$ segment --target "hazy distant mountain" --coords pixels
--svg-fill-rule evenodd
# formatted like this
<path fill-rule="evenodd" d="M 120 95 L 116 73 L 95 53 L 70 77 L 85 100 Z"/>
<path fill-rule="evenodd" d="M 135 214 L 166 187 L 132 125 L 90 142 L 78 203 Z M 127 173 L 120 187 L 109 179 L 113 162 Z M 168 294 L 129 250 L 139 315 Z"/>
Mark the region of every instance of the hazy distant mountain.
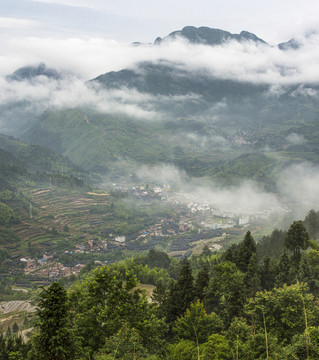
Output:
<path fill-rule="evenodd" d="M 155 44 L 159 44 L 167 40 L 171 40 L 179 37 L 185 39 L 194 44 L 219 45 L 226 43 L 232 40 L 235 40 L 240 42 L 245 41 L 253 41 L 257 43 L 267 44 L 265 41 L 259 38 L 254 34 L 243 30 L 240 34 L 233 34 L 227 31 L 206 27 L 202 27 L 186 26 L 181 30 L 175 31 L 171 33 L 163 39 L 159 37 L 155 40 Z"/>
<path fill-rule="evenodd" d="M 157 63 L 147 62 L 141 62 L 133 69 L 126 69 L 116 72 L 111 72 L 103 74 L 92 80 L 108 88 L 119 88 L 124 87 L 135 88 L 139 91 L 153 94 L 172 95 L 184 95 L 190 93 L 202 94 L 205 98 L 219 100 L 227 96 L 241 97 L 251 95 L 258 91 L 266 90 L 267 86 L 225 79 L 220 79 L 204 72 L 196 71 L 189 71 L 179 68 L 176 64 L 165 61 Z"/>
<path fill-rule="evenodd" d="M 88 82 L 88 87 L 94 91 L 93 97 L 98 95 L 98 101 L 78 108 L 69 107 L 51 109 L 36 117 L 20 136 L 25 141 L 45 145 L 67 157 L 74 163 L 86 169 L 103 172 L 110 172 L 122 161 L 132 164 L 170 163 L 181 168 L 193 176 L 212 176 L 225 182 L 225 178 L 233 179 L 250 178 L 272 184 L 265 177 L 265 173 L 279 161 L 283 163 L 306 160 L 318 162 L 319 146 L 318 142 L 319 128 L 317 121 L 319 115 L 317 95 L 319 86 L 296 83 L 275 87 L 271 84 L 243 81 L 235 77 L 231 79 L 206 69 L 166 60 L 140 61 L 129 68 L 103 74 Z M 244 31 L 239 34 L 203 27 L 186 27 L 180 31 L 173 32 L 163 39 L 157 39 L 155 43 L 182 37 L 195 44 L 217 45 L 233 41 L 250 41 L 268 46 L 264 41 L 253 34 Z M 47 68 L 40 67 L 37 71 L 15 72 L 24 76 L 45 73 Z M 296 44 L 293 40 L 280 45 L 281 49 L 295 48 Z M 108 107 L 100 113 L 101 98 Z M 247 154 L 255 154 L 259 156 L 244 156 L 231 163 L 230 161 Z M 284 76 L 287 70 L 281 65 L 280 72 Z M 114 112 L 112 107 L 113 101 L 116 106 Z M 268 157 L 276 160 L 267 162 Z"/>
<path fill-rule="evenodd" d="M 49 68 L 48 69 L 44 63 L 40 63 L 39 65 L 35 66 L 26 66 L 18 69 L 12 74 L 7 76 L 7 80 L 12 81 L 16 81 L 31 80 L 35 79 L 40 76 L 43 76 L 57 80 L 61 78 L 62 76 L 59 72 L 54 69 Z"/>
<path fill-rule="evenodd" d="M 1 148 L 0 149 L 0 191 L 7 189 L 11 189 L 14 182 L 20 175 L 26 175 L 27 171 L 22 162 L 9 152 Z"/>
<path fill-rule="evenodd" d="M 33 172 L 62 172 L 62 168 L 65 173 L 82 176 L 86 173 L 80 167 L 75 165 L 67 158 L 55 152 L 48 147 L 36 144 L 26 144 L 11 136 L 0 134 L 0 149 L 3 155 L 5 153 L 10 154 L 4 159 L 8 163 L 8 159 L 18 167 L 27 169 Z M 9 159 L 15 159 L 14 161 Z"/>
<path fill-rule="evenodd" d="M 297 40 L 293 38 L 286 42 L 285 42 L 278 44 L 279 49 L 284 50 L 296 50 L 300 48 L 301 47 L 301 43 Z"/>

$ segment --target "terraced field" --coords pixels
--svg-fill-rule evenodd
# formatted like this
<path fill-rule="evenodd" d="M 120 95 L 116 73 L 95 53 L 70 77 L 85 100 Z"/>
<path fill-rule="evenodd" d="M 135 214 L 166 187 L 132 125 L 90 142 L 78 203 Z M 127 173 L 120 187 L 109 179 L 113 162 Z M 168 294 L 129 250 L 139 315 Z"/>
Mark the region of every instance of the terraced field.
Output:
<path fill-rule="evenodd" d="M 19 327 L 19 333 L 26 337 L 32 330 L 32 321 L 34 317 L 36 310 L 36 306 L 32 305 L 29 301 L 10 301 L 6 302 L 0 303 L 0 333 L 6 333 L 8 328 L 12 329 L 14 323 Z"/>
<path fill-rule="evenodd" d="M 39 252 L 43 252 L 47 250 L 56 251 L 67 249 L 79 242 L 84 242 L 93 237 L 87 231 L 94 232 L 94 226 L 103 225 L 102 214 L 90 214 L 90 206 L 99 205 L 104 205 L 108 203 L 109 194 L 89 193 L 78 191 L 69 191 L 54 188 L 50 189 L 34 189 L 29 192 L 33 204 L 32 209 L 32 213 L 29 214 L 29 218 L 16 225 L 12 228 L 22 240 L 19 245 L 11 246 L 12 256 L 24 256 L 29 255 L 30 247 Z"/>

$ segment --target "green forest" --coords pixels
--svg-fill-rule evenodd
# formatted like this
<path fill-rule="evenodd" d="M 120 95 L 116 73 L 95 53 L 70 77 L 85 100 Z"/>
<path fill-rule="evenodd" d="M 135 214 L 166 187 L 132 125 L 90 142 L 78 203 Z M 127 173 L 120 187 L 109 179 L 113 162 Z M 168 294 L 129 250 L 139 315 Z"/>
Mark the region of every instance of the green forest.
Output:
<path fill-rule="evenodd" d="M 33 332 L 30 338 L 25 342 L 13 327 L 0 337 L 0 358 L 4 360 L 19 359 L 85 359 L 92 360 L 121 359 L 203 359 L 235 359 L 319 359 L 319 281 L 319 248 L 316 241 L 319 234 L 319 213 L 311 209 L 304 221 L 294 221 L 287 231 L 276 230 L 256 243 L 250 231 L 246 233 L 241 242 L 230 247 L 221 254 L 212 253 L 206 246 L 200 254 L 179 261 L 154 248 L 145 254 L 106 266 L 89 263 L 75 282 L 70 285 L 60 282 L 53 282 L 49 287 L 42 287 L 37 299 L 38 309 Z M 137 283 L 155 285 L 150 296 Z"/>

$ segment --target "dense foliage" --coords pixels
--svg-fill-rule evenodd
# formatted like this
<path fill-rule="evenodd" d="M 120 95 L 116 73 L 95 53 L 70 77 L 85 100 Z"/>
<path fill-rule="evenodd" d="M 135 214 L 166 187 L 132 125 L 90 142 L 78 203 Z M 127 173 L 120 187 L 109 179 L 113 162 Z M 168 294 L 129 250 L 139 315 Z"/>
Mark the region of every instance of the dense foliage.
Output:
<path fill-rule="evenodd" d="M 104 360 L 109 359 L 264 359 L 317 359 L 319 355 L 319 308 L 318 304 L 319 284 L 319 251 L 309 237 L 303 222 L 294 222 L 286 234 L 276 230 L 257 245 L 251 233 L 247 232 L 241 243 L 228 249 L 222 256 L 218 257 L 205 248 L 201 255 L 179 262 L 156 250 L 151 250 L 148 254 L 107 266 L 98 267 L 66 291 L 60 283 L 54 283 L 40 293 L 38 320 L 35 333 L 26 344 L 19 338 L 9 334 L 0 339 L 0 349 L 5 359 L 74 359 Z M 156 285 L 151 301 L 138 286 L 138 280 Z M 273 250 L 268 243 L 272 244 L 274 240 L 279 238 L 282 252 L 279 258 L 272 255 Z"/>

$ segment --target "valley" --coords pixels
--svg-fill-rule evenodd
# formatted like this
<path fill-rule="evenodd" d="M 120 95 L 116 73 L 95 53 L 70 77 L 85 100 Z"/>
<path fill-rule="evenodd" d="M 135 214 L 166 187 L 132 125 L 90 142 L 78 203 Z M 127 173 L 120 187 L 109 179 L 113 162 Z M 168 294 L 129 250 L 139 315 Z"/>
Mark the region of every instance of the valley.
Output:
<path fill-rule="evenodd" d="M 293 359 L 317 359 L 319 352 L 318 304 L 319 286 L 319 187 L 319 88 L 317 52 L 319 38 L 315 31 L 273 46 L 251 32 L 233 33 L 215 28 L 187 26 L 149 43 L 118 44 L 92 38 L 89 48 L 64 62 L 59 45 L 55 47 L 49 63 L 30 61 L 19 68 L 7 67 L 0 80 L 0 357 L 6 360 L 37 359 L 92 360 L 121 359 Z M 67 55 L 74 42 L 81 49 L 81 40 L 74 39 L 63 48 Z M 118 56 L 118 64 L 110 63 Z"/>
<path fill-rule="evenodd" d="M 38 284 L 64 276 L 78 275 L 83 267 L 91 261 L 102 263 L 109 263 L 147 251 L 155 247 L 178 257 L 195 253 L 200 253 L 205 245 L 213 251 L 219 251 L 222 247 L 235 241 L 242 236 L 247 226 L 255 222 L 258 229 L 258 213 L 252 217 L 253 222 L 249 222 L 249 216 L 239 216 L 223 210 L 212 209 L 206 204 L 197 204 L 186 199 L 184 195 L 176 193 L 169 185 L 153 187 L 149 185 L 127 186 L 114 184 L 112 191 L 107 192 L 99 190 L 85 192 L 77 190 L 61 189 L 54 186 L 31 189 L 25 192 L 33 207 L 23 220 L 10 228 L 20 239 L 13 244 L 7 244 L 8 258 L 4 260 L 8 273 L 14 273 L 20 269 L 28 276 L 27 282 Z M 266 214 L 260 214 L 263 218 Z"/>

